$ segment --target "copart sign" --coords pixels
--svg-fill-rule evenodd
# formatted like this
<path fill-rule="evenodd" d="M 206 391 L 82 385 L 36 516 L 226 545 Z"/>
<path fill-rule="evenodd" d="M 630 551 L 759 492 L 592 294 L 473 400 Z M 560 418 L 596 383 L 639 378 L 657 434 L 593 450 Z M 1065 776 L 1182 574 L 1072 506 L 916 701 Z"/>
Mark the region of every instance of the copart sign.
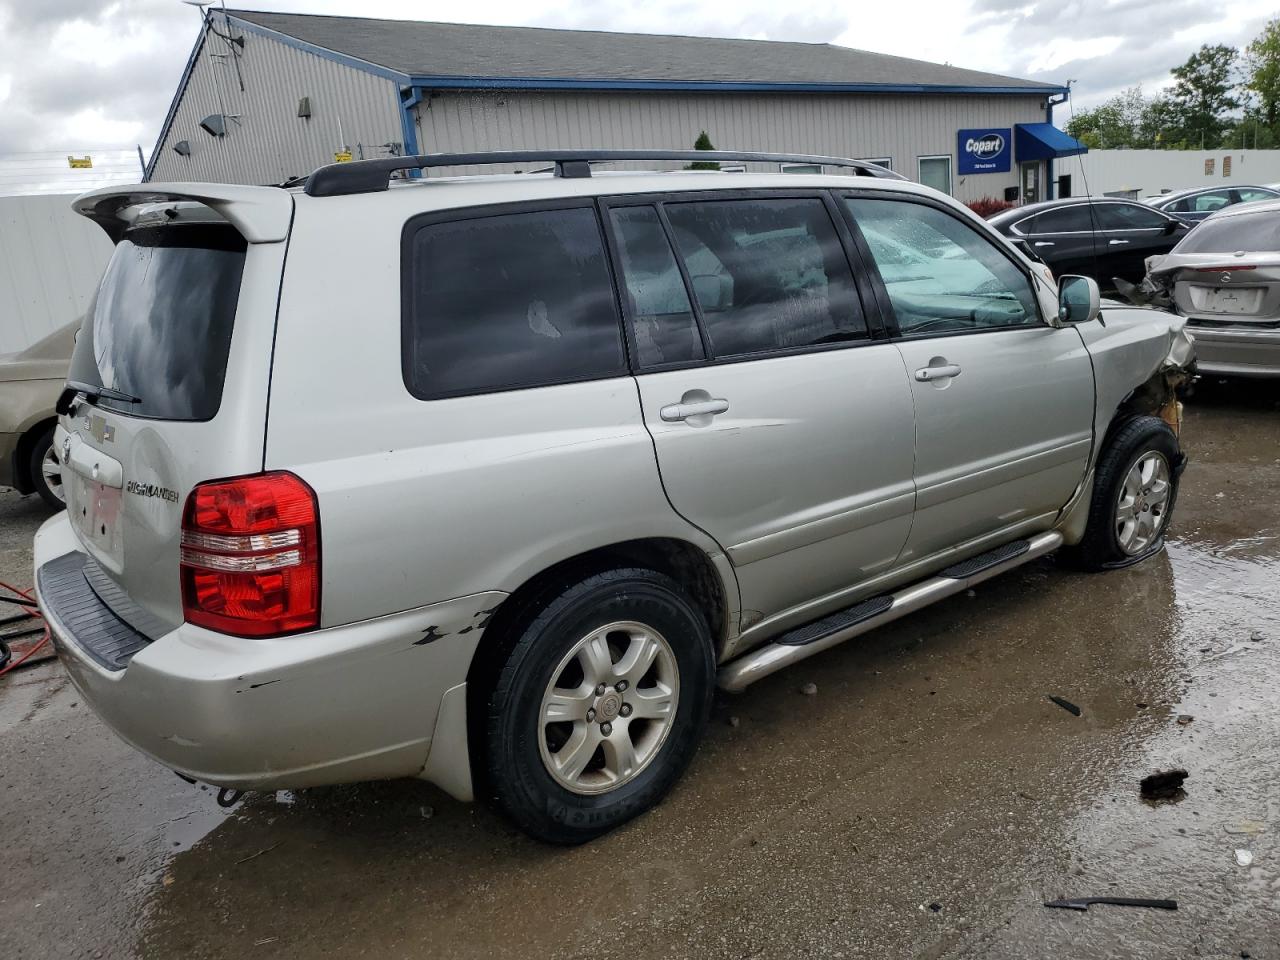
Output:
<path fill-rule="evenodd" d="M 957 153 L 959 175 L 1009 172 L 1011 168 L 1011 128 L 993 129 L 970 129 L 958 131 Z"/>

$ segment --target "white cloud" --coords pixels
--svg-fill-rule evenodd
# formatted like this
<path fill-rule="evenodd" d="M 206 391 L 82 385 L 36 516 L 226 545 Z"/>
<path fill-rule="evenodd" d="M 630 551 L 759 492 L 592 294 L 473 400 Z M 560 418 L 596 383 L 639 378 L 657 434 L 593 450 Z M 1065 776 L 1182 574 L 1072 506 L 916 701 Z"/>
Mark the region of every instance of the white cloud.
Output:
<path fill-rule="evenodd" d="M 726 36 L 828 42 L 1003 74 L 1059 82 L 1076 78 L 1075 106 L 1089 106 L 1135 82 L 1151 90 L 1167 82 L 1168 70 L 1205 42 L 1247 43 L 1274 12 L 1274 0 L 1235 0 L 1228 15 L 1203 0 L 914 0 L 910 5 L 875 3 L 804 8 L 780 4 L 775 0 L 737 0 L 732 4 L 676 0 L 625 0 L 589 5 L 568 0 L 494 0 L 482 5 L 427 3 L 404 0 L 242 0 L 252 7 L 283 11 Z M 156 137 L 200 24 L 195 10 L 175 0 L 0 0 L 0 103 L 0 143 L 8 150 L 80 151 L 141 143 L 148 151 Z"/>

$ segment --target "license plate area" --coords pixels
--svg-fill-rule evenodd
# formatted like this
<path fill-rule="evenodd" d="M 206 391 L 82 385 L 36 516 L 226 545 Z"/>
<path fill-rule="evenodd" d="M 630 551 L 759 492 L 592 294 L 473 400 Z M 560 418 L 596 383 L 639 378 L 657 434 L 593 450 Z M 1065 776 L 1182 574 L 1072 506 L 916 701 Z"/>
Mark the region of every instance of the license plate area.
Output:
<path fill-rule="evenodd" d="M 1231 315 L 1247 315 L 1257 313 L 1261 306 L 1264 290 L 1260 287 L 1214 287 L 1200 286 L 1193 288 L 1193 301 L 1200 300 L 1196 305 L 1197 309 L 1207 312 Z"/>
<path fill-rule="evenodd" d="M 70 482 L 74 489 L 68 499 L 71 520 L 83 544 L 107 566 L 118 570 L 123 558 L 120 517 L 122 502 L 122 490 L 118 487 L 109 486 L 67 470 L 64 475 L 70 474 Z"/>

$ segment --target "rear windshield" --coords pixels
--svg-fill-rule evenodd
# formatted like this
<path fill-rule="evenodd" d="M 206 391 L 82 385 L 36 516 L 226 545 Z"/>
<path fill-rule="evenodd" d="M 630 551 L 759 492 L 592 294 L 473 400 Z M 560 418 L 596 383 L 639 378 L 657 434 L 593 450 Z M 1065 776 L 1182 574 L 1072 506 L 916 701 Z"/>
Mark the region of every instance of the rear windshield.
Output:
<path fill-rule="evenodd" d="M 211 419 L 219 409 L 246 251 L 245 239 L 229 225 L 174 224 L 129 231 L 117 246 L 76 343 L 68 379 L 131 397 L 103 395 L 95 402 L 101 407 L 151 419 L 200 421 Z"/>
<path fill-rule="evenodd" d="M 1280 251 L 1280 212 L 1267 211 L 1250 214 L 1233 215 L 1206 221 L 1195 227 L 1177 247 L 1175 253 L 1232 253 L 1236 251 L 1253 252 L 1269 252 Z"/>

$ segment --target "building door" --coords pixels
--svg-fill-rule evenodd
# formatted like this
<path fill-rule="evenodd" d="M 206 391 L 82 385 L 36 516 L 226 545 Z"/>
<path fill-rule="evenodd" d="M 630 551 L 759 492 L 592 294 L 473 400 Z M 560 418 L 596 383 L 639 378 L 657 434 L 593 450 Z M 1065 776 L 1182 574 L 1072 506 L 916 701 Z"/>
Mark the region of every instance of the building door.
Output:
<path fill-rule="evenodd" d="M 1042 200 L 1041 185 L 1041 163 L 1037 161 L 1020 164 L 1021 172 L 1021 197 L 1023 203 L 1033 203 Z"/>

